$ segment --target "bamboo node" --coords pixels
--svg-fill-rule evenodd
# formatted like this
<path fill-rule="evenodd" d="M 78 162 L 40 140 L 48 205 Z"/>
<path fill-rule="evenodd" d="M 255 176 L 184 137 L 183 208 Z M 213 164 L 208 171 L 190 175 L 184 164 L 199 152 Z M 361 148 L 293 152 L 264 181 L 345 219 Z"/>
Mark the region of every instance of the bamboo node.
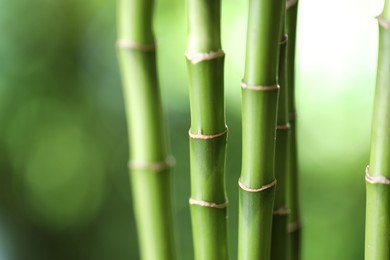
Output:
<path fill-rule="evenodd" d="M 297 119 L 297 114 L 294 112 L 290 112 L 289 115 L 289 121 L 296 121 Z"/>
<path fill-rule="evenodd" d="M 287 43 L 288 41 L 288 34 L 285 34 L 282 39 L 279 43 L 281 45 L 283 45 Z"/>
<path fill-rule="evenodd" d="M 241 84 L 240 84 L 243 89 L 246 89 L 256 91 L 272 91 L 277 90 L 281 87 L 280 86 L 276 84 L 274 85 L 265 86 L 257 85 L 251 85 L 243 81 L 241 81 Z"/>
<path fill-rule="evenodd" d="M 283 206 L 277 209 L 273 212 L 273 215 L 278 216 L 285 216 L 289 215 L 291 211 L 290 210 L 290 209 L 285 206 Z"/>
<path fill-rule="evenodd" d="M 165 160 L 156 162 L 143 162 L 129 161 L 128 164 L 129 169 L 136 170 L 144 170 L 157 171 L 157 172 L 165 170 L 174 166 L 175 162 L 175 160 L 173 156 L 168 156 Z"/>
<path fill-rule="evenodd" d="M 278 130 L 289 130 L 290 129 L 290 125 L 288 122 L 287 124 L 277 125 L 276 128 Z"/>
<path fill-rule="evenodd" d="M 225 55 L 225 53 L 221 50 L 216 50 L 218 51 L 213 51 L 202 53 L 194 53 L 189 51 L 185 51 L 184 55 L 192 64 L 196 64 L 201 62 L 204 61 L 208 61 L 224 57 Z"/>
<path fill-rule="evenodd" d="M 192 205 L 196 205 L 204 207 L 214 208 L 219 209 L 223 209 L 227 207 L 228 202 L 226 201 L 222 203 L 218 204 L 218 203 L 211 202 L 190 198 L 189 200 L 189 204 Z"/>
<path fill-rule="evenodd" d="M 190 138 L 195 139 L 207 140 L 217 138 L 224 135 L 228 132 L 228 128 L 226 126 L 225 130 L 219 133 L 212 135 L 197 134 L 191 133 L 191 128 L 188 133 L 189 133 Z"/>
<path fill-rule="evenodd" d="M 390 30 L 390 20 L 387 20 L 382 17 L 380 15 L 375 18 L 378 20 L 378 24 L 384 28 L 388 30 Z"/>
<path fill-rule="evenodd" d="M 369 164 L 366 168 L 365 173 L 365 179 L 367 183 L 372 184 L 377 184 L 390 185 L 390 179 L 389 179 L 384 176 L 373 176 L 369 174 Z"/>
<path fill-rule="evenodd" d="M 286 3 L 286 10 L 287 10 L 297 4 L 297 0 L 287 0 Z"/>
<path fill-rule="evenodd" d="M 116 47 L 120 49 L 127 49 L 136 50 L 144 52 L 152 52 L 156 50 L 156 45 L 154 44 L 147 44 L 139 43 L 123 39 L 121 39 L 116 42 Z"/>
<path fill-rule="evenodd" d="M 271 183 L 261 186 L 263 187 L 257 188 L 252 188 L 248 187 L 242 183 L 240 179 L 239 178 L 238 183 L 240 188 L 245 191 L 250 192 L 260 192 L 268 189 L 271 188 L 276 185 L 277 181 L 275 178 Z"/>
<path fill-rule="evenodd" d="M 293 222 L 288 224 L 288 233 L 292 233 L 300 229 L 301 228 L 301 224 L 298 218 L 297 220 Z"/>

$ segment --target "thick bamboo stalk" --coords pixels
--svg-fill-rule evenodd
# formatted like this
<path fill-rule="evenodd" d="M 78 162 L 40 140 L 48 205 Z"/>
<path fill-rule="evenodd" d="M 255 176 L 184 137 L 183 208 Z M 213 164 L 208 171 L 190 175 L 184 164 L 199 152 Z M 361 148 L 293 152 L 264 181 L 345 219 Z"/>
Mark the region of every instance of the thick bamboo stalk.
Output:
<path fill-rule="evenodd" d="M 276 189 L 273 218 L 272 231 L 271 258 L 273 260 L 285 260 L 288 258 L 287 229 L 288 218 L 289 210 L 287 206 L 287 194 L 286 190 L 287 186 L 287 180 L 288 160 L 289 132 L 290 128 L 288 110 L 288 86 L 286 78 L 286 48 L 288 36 L 284 35 L 281 41 L 279 61 L 279 82 L 280 88 L 279 95 L 277 119 L 277 125 L 275 157 L 275 176 L 278 182 Z"/>
<path fill-rule="evenodd" d="M 118 0 L 118 55 L 122 78 L 128 129 L 130 157 L 129 165 L 135 217 L 136 221 L 140 248 L 141 259 L 154 260 L 170 260 L 175 259 L 172 215 L 171 194 L 170 165 L 169 154 L 159 89 L 156 65 L 155 43 L 152 26 L 154 0 Z"/>
<path fill-rule="evenodd" d="M 243 136 L 242 159 L 242 169 L 239 181 L 240 190 L 239 197 L 239 226 L 238 259 L 242 260 L 253 259 L 259 259 L 266 260 L 270 258 L 271 240 L 271 230 L 276 180 L 274 174 L 274 161 L 278 88 L 277 75 L 278 67 L 279 45 L 282 27 L 282 15 L 285 3 L 281 0 L 250 0 L 249 7 L 245 69 L 244 78 L 242 82 L 242 122 Z"/>
<path fill-rule="evenodd" d="M 290 125 L 289 154 L 288 178 L 287 189 L 288 194 L 287 195 L 288 205 L 290 212 L 288 223 L 289 239 L 289 254 L 291 260 L 296 260 L 300 259 L 301 235 L 299 199 L 298 178 L 297 147 L 296 122 L 295 88 L 295 63 L 296 41 L 296 35 L 297 15 L 298 5 L 297 0 L 287 0 L 286 23 L 286 29 L 289 39 L 287 50 L 286 68 L 287 74 L 288 96 L 289 117 Z"/>
<path fill-rule="evenodd" d="M 390 152 L 390 1 L 386 0 L 382 14 L 378 17 L 379 29 L 379 38 L 378 61 L 376 85 L 372 126 L 370 163 L 366 170 L 366 187 L 367 191 L 366 208 L 365 258 L 367 260 L 379 260 L 390 259 L 390 162 L 389 158 Z"/>
<path fill-rule="evenodd" d="M 186 53 L 189 83 L 191 118 L 191 127 L 189 131 L 190 141 L 191 176 L 191 195 L 190 202 L 193 236 L 195 259 L 228 259 L 227 240 L 227 200 L 225 190 L 225 165 L 227 130 L 225 119 L 224 86 L 224 54 L 221 48 L 220 27 L 221 6 L 220 1 L 196 0 L 188 0 L 188 44 Z"/>

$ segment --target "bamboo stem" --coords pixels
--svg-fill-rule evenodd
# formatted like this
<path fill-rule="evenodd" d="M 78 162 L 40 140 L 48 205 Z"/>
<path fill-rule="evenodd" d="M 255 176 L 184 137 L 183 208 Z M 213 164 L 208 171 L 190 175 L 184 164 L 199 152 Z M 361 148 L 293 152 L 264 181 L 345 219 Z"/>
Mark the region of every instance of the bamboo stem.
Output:
<path fill-rule="evenodd" d="M 287 207 L 286 194 L 288 159 L 289 132 L 290 128 L 288 112 L 288 86 L 286 78 L 286 48 L 288 36 L 284 35 L 281 41 L 279 61 L 279 72 L 278 70 L 280 88 L 278 105 L 276 142 L 275 155 L 275 176 L 278 181 L 275 198 L 274 207 L 272 230 L 271 259 L 274 260 L 286 260 L 288 256 L 287 233 L 287 226 L 289 210 Z"/>
<path fill-rule="evenodd" d="M 191 176 L 191 197 L 190 202 L 194 247 L 195 259 L 228 259 L 227 240 L 227 201 L 225 189 L 225 166 L 227 131 L 225 120 L 224 85 L 224 54 L 221 49 L 220 28 L 221 5 L 219 1 L 195 0 L 188 0 L 188 44 L 186 53 L 189 83 L 191 117 L 190 140 Z"/>
<path fill-rule="evenodd" d="M 372 126 L 371 147 L 370 164 L 366 171 L 366 187 L 367 191 L 366 208 L 365 260 L 390 259 L 390 166 L 389 156 L 390 152 L 390 56 L 390 1 L 386 0 L 382 14 L 378 17 L 379 31 L 379 38 L 378 61 L 376 86 Z"/>
<path fill-rule="evenodd" d="M 172 163 L 169 159 L 165 126 L 163 122 L 163 115 L 157 76 L 155 46 L 152 24 L 154 0 L 118 0 L 118 56 L 122 79 L 128 128 L 130 160 L 129 164 L 135 216 L 140 246 L 141 259 L 154 260 L 170 260 L 175 259 L 172 216 L 170 168 Z"/>
<path fill-rule="evenodd" d="M 289 42 L 287 48 L 287 57 L 286 62 L 287 72 L 288 100 L 290 128 L 289 153 L 289 162 L 287 178 L 288 178 L 287 185 L 287 195 L 288 205 L 290 209 L 290 213 L 288 222 L 289 242 L 289 255 L 291 260 L 296 260 L 300 259 L 301 237 L 300 212 L 299 203 L 298 171 L 297 154 L 296 116 L 295 93 L 295 63 L 297 18 L 298 4 L 297 0 L 287 0 L 286 23 L 286 31 L 289 37 Z"/>
<path fill-rule="evenodd" d="M 282 14 L 285 7 L 285 2 L 280 0 L 273 1 L 265 0 L 251 0 L 249 4 L 249 10 L 245 67 L 242 92 L 243 145 L 242 150 L 242 169 L 240 179 L 239 208 L 239 226 L 238 259 L 242 260 L 253 259 L 259 259 L 266 260 L 270 258 L 272 217 L 275 192 L 275 185 L 269 185 L 275 181 L 274 170 L 274 163 L 276 120 L 278 93 L 277 73 L 278 69 L 279 43 L 282 27 Z M 261 187 L 269 187 L 262 190 Z"/>

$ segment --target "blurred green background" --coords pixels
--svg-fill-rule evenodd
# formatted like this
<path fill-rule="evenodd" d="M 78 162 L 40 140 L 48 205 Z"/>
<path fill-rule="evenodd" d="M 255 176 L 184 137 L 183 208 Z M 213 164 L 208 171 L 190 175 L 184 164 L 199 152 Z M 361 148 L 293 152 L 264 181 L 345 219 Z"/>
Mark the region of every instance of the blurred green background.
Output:
<path fill-rule="evenodd" d="M 0 0 L 0 260 L 39 259 L 139 259 L 127 168 L 128 148 L 123 101 L 115 49 L 115 1 L 91 0 L 36 0 Z M 303 260 L 354 260 L 363 259 L 365 191 L 364 172 L 369 154 L 370 125 L 375 79 L 377 41 L 376 10 L 369 1 L 300 0 L 297 60 L 297 98 L 301 201 L 303 228 Z M 164 107 L 169 126 L 172 151 L 178 162 L 173 172 L 176 237 L 179 259 L 192 259 L 192 244 L 188 198 L 190 194 L 188 143 L 187 131 L 190 125 L 188 91 L 184 53 L 186 42 L 185 4 L 182 0 L 157 1 L 156 9 L 155 30 L 158 43 L 158 63 Z M 236 258 L 237 232 L 237 184 L 241 163 L 241 137 L 240 82 L 244 66 L 247 1 L 224 0 L 223 5 L 223 45 L 226 52 L 226 102 L 229 133 L 227 164 L 227 185 L 229 201 L 229 240 L 232 260 Z"/>

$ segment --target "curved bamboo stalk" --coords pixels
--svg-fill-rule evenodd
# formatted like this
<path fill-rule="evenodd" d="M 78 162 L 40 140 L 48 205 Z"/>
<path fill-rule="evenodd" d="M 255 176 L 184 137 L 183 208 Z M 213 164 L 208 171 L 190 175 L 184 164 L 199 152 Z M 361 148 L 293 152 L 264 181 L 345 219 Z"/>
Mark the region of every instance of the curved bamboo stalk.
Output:
<path fill-rule="evenodd" d="M 149 260 L 171 260 L 176 258 L 174 247 L 172 214 L 170 168 L 172 163 L 169 157 L 165 126 L 163 122 L 163 115 L 157 76 L 155 46 L 155 42 L 152 27 L 154 0 L 118 0 L 118 55 L 122 78 L 128 129 L 130 157 L 129 165 L 135 217 L 137 226 L 141 258 Z"/>
<path fill-rule="evenodd" d="M 290 129 L 289 152 L 288 158 L 289 163 L 287 176 L 288 180 L 287 185 L 287 194 L 288 206 L 290 209 L 290 213 L 288 221 L 289 243 L 289 254 L 291 260 L 296 260 L 300 259 L 301 235 L 300 213 L 299 202 L 298 172 L 297 153 L 296 117 L 295 92 L 295 61 L 296 39 L 297 18 L 298 4 L 297 0 L 287 0 L 286 23 L 286 29 L 289 39 L 287 50 L 287 58 L 286 62 L 287 72 L 288 100 Z"/>
<path fill-rule="evenodd" d="M 390 166 L 390 162 L 389 158 L 390 152 L 390 56 L 390 1 L 386 0 L 382 14 L 378 17 L 379 31 L 379 38 L 378 61 L 376 85 L 372 126 L 371 147 L 370 164 L 366 171 L 366 187 L 367 191 L 366 208 L 365 260 L 390 259 Z"/>
<path fill-rule="evenodd" d="M 243 136 L 242 159 L 242 169 L 240 178 L 239 209 L 239 226 L 238 259 L 242 260 L 253 259 L 259 259 L 266 260 L 270 258 L 271 240 L 271 229 L 275 190 L 275 184 L 274 167 L 276 120 L 278 93 L 277 73 L 278 69 L 279 43 L 282 29 L 282 18 L 285 2 L 281 0 L 251 0 L 249 6 L 249 12 L 247 34 L 247 43 L 244 78 L 242 84 L 242 120 Z"/>
<path fill-rule="evenodd" d="M 188 0 L 188 44 L 186 53 L 189 83 L 191 118 L 190 141 L 191 177 L 191 197 L 190 202 L 194 247 L 195 259 L 222 259 L 228 259 L 227 240 L 227 201 L 225 189 L 225 166 L 227 131 L 225 120 L 224 85 L 224 53 L 221 48 L 220 27 L 221 6 L 220 1 L 194 0 Z"/>

